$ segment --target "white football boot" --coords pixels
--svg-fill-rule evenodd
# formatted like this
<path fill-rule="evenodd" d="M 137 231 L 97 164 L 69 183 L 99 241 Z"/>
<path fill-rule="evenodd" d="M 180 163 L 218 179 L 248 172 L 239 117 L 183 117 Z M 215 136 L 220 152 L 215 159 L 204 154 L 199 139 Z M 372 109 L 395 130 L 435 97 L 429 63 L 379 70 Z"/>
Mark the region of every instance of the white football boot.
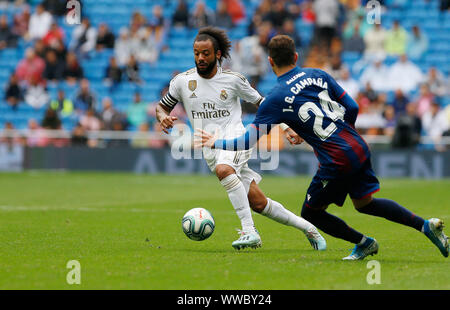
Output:
<path fill-rule="evenodd" d="M 255 228 L 253 231 L 244 231 L 238 230 L 239 235 L 240 235 L 239 239 L 238 239 L 232 243 L 232 247 L 238 250 L 242 249 L 249 248 L 249 247 L 254 249 L 258 248 L 262 246 L 262 241 L 259 234 Z"/>
<path fill-rule="evenodd" d="M 325 239 L 322 236 L 317 229 L 318 228 L 313 227 L 306 231 L 305 234 L 311 245 L 315 250 L 324 251 L 325 251 L 327 247 Z"/>

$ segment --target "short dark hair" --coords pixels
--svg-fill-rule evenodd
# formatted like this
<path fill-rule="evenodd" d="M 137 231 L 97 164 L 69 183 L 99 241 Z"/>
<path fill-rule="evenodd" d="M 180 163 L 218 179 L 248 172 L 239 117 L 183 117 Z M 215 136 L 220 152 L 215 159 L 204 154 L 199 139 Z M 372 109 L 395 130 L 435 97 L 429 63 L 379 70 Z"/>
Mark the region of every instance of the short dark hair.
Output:
<path fill-rule="evenodd" d="M 225 31 L 221 29 L 215 27 L 207 26 L 209 27 L 204 27 L 200 29 L 194 41 L 194 42 L 211 40 L 213 44 L 214 50 L 216 54 L 219 49 L 221 52 L 221 58 L 219 59 L 219 63 L 222 63 L 223 58 L 230 58 L 231 41 L 229 39 Z"/>
<path fill-rule="evenodd" d="M 271 39 L 268 45 L 268 49 L 269 55 L 273 60 L 276 66 L 281 67 L 292 65 L 295 65 L 295 56 L 296 52 L 295 43 L 293 39 L 286 35 L 277 35 Z"/>

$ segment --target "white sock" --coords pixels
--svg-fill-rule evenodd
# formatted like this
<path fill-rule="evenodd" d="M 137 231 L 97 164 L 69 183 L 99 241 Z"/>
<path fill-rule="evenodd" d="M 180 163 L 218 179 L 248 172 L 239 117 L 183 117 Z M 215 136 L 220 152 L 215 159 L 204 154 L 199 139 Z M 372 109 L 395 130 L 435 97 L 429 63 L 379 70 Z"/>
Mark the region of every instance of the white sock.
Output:
<path fill-rule="evenodd" d="M 289 211 L 278 202 L 267 198 L 268 203 L 264 209 L 261 214 L 277 222 L 288 226 L 292 226 L 296 228 L 305 232 L 314 227 L 311 223 Z"/>
<path fill-rule="evenodd" d="M 241 181 L 236 174 L 232 174 L 221 180 L 220 182 L 227 192 L 230 200 L 241 222 L 243 232 L 244 231 L 254 231 L 255 229 L 250 207 L 246 191 Z"/>

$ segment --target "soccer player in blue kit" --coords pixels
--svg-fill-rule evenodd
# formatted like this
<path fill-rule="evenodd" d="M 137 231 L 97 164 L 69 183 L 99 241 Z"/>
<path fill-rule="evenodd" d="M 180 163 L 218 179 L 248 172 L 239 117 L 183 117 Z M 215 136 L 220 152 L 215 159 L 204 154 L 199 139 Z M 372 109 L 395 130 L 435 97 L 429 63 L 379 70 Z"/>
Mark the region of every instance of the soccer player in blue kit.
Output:
<path fill-rule="evenodd" d="M 278 35 L 271 39 L 268 47 L 270 64 L 279 82 L 261 104 L 257 112 L 256 118 L 243 135 L 235 139 L 219 140 L 215 135 L 198 129 L 196 135 L 196 144 L 217 149 L 234 150 L 250 149 L 262 135 L 267 134 L 274 125 L 284 123 L 292 129 L 313 148 L 319 162 L 319 168 L 307 191 L 301 214 L 304 218 L 329 235 L 348 241 L 356 245 L 353 250 L 344 260 L 360 260 L 377 253 L 379 246 L 376 240 L 357 231 L 349 226 L 341 219 L 327 212 L 328 206 L 333 203 L 342 207 L 347 195 L 351 197 L 354 207 L 358 212 L 379 217 L 411 227 L 425 234 L 439 249 L 444 256 L 448 258 L 449 250 L 448 238 L 443 232 L 443 221 L 436 218 L 425 220 L 391 200 L 372 197 L 380 188 L 379 182 L 371 166 L 371 154 L 369 148 L 363 139 L 356 131 L 354 126 L 358 112 L 358 105 L 336 82 L 332 77 L 322 70 L 309 68 L 300 68 L 296 66 L 298 57 L 293 39 L 284 35 Z"/>

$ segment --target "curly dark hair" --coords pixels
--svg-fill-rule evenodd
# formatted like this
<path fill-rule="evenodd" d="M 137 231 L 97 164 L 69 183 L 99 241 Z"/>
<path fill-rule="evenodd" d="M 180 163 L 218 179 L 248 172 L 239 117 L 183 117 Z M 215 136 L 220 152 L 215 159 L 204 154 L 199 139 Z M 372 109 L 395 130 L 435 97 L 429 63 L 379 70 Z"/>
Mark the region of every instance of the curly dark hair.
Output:
<path fill-rule="evenodd" d="M 229 39 L 227 34 L 224 30 L 211 26 L 207 26 L 209 27 L 204 27 L 200 29 L 194 41 L 194 43 L 198 41 L 205 41 L 210 40 L 213 44 L 214 49 L 216 53 L 219 49 L 221 52 L 221 57 L 219 60 L 220 65 L 224 58 L 230 58 L 231 41 Z"/>

